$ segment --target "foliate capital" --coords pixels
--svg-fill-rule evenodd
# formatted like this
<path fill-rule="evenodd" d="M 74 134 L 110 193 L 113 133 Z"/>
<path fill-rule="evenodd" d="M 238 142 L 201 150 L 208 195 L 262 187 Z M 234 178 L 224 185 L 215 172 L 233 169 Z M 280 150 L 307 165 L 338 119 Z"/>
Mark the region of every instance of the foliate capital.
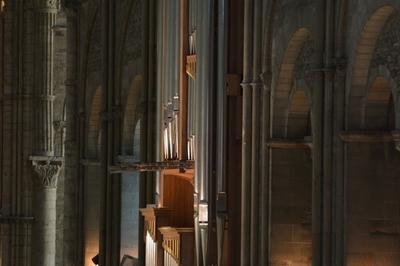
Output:
<path fill-rule="evenodd" d="M 44 188 L 56 188 L 59 174 L 62 167 L 62 165 L 60 162 L 44 161 L 32 161 L 33 167 L 33 169 L 38 179 L 37 180 L 39 185 L 40 185 Z"/>
<path fill-rule="evenodd" d="M 57 11 L 59 8 L 60 1 L 58 0 L 35 0 L 35 7 L 36 11 L 43 12 L 57 12 Z"/>
<path fill-rule="evenodd" d="M 400 152 L 400 131 L 393 131 L 392 133 L 394 145 L 395 145 L 395 149 Z"/>

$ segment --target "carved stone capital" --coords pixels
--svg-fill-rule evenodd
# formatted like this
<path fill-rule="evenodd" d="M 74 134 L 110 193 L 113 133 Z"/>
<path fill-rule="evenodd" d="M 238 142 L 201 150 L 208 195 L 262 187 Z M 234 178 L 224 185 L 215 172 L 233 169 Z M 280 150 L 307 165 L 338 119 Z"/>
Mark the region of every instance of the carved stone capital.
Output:
<path fill-rule="evenodd" d="M 347 59 L 343 57 L 339 58 L 335 58 L 334 61 L 334 62 L 336 69 L 336 75 L 340 77 L 344 77 L 346 74 L 346 72 L 348 64 Z"/>
<path fill-rule="evenodd" d="M 51 160 L 51 158 L 48 158 L 48 160 L 46 160 L 42 158 L 36 157 L 32 157 L 31 159 L 32 161 L 33 169 L 37 177 L 36 182 L 44 188 L 56 188 L 59 174 L 62 167 L 62 161 L 58 160 Z"/>
<path fill-rule="evenodd" d="M 67 121 L 61 120 L 57 121 L 55 121 L 53 122 L 53 126 L 56 132 L 59 132 L 65 128 L 66 128 L 67 123 L 65 122 Z"/>
<path fill-rule="evenodd" d="M 62 8 L 66 13 L 67 16 L 71 17 L 75 17 L 77 14 L 77 13 L 79 6 L 77 1 L 75 0 L 66 0 L 63 5 Z"/>
<path fill-rule="evenodd" d="M 57 11 L 59 8 L 59 4 L 60 4 L 59 0 L 35 0 L 35 10 L 39 12 L 57 12 Z"/>
<path fill-rule="evenodd" d="M 396 150 L 400 152 L 400 131 L 393 131 L 392 133 L 394 145 L 395 145 Z"/>

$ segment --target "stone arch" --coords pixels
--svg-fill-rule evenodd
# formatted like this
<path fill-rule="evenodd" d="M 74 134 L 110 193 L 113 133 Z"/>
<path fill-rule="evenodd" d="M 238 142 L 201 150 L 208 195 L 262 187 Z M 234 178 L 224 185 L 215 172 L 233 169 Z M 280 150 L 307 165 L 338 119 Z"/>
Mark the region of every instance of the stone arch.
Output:
<path fill-rule="evenodd" d="M 286 123 L 285 132 L 285 137 L 299 137 L 301 138 L 312 134 L 311 125 L 311 114 L 310 99 L 309 88 L 304 80 L 300 80 L 294 82 L 293 90 L 290 94 L 289 99 Z"/>
<path fill-rule="evenodd" d="M 364 112 L 363 117 L 363 123 L 362 127 L 366 129 L 384 129 L 388 127 L 388 113 L 391 99 L 390 86 L 389 82 L 382 76 L 378 76 L 374 81 L 368 91 L 366 96 Z"/>
<path fill-rule="evenodd" d="M 395 128 L 399 128 L 398 118 L 399 116 L 398 111 L 396 112 L 398 105 L 398 99 L 399 93 L 397 84 L 391 75 L 389 69 L 385 66 L 378 66 L 371 69 L 369 73 L 366 97 L 364 99 L 362 117 L 362 129 L 385 129 L 390 130 Z"/>
<path fill-rule="evenodd" d="M 273 97 L 273 137 L 286 137 L 287 135 L 288 118 L 290 110 L 294 110 L 302 105 L 307 105 L 306 100 L 307 97 L 301 97 L 301 94 L 308 95 L 303 90 L 302 94 L 299 89 L 297 94 L 295 93 L 297 89 L 295 85 L 295 69 L 298 58 L 304 46 L 305 42 L 311 38 L 311 32 L 306 28 L 299 28 L 292 36 L 290 40 L 281 64 L 279 75 Z M 294 105 L 290 104 L 292 100 Z"/>
<path fill-rule="evenodd" d="M 142 95 L 141 95 L 143 84 L 143 75 L 137 75 L 133 80 L 129 89 L 127 97 L 124 111 L 123 128 L 123 148 L 124 154 L 131 155 L 135 155 L 135 151 L 134 147 L 136 144 L 135 142 L 138 124 L 142 115 L 142 112 L 140 104 Z"/>
<path fill-rule="evenodd" d="M 95 91 L 94 95 L 93 95 L 88 118 L 87 131 L 88 129 L 87 140 L 87 154 L 89 158 L 98 158 L 99 154 L 100 147 L 101 115 L 102 105 L 103 91 L 100 85 Z"/>
<path fill-rule="evenodd" d="M 365 103 L 368 91 L 368 77 L 370 73 L 371 63 L 375 54 L 378 39 L 385 25 L 390 18 L 396 11 L 392 6 L 386 5 L 376 10 L 368 20 L 365 25 L 358 44 L 352 70 L 351 89 L 349 93 L 348 118 L 350 128 L 363 128 L 363 119 L 359 119 L 363 117 Z"/>

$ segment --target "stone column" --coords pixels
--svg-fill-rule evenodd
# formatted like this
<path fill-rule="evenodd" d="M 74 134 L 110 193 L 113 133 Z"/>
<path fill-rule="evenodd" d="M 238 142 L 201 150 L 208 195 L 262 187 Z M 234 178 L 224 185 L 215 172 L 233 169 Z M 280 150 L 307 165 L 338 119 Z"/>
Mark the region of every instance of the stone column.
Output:
<path fill-rule="evenodd" d="M 53 90 L 53 40 L 52 29 L 55 24 L 58 1 L 54 0 L 35 0 L 35 63 L 34 67 L 35 83 L 35 92 L 37 99 L 35 109 L 35 127 L 36 135 L 35 148 L 37 155 L 46 156 L 54 156 L 54 141 L 53 118 L 53 103 L 54 99 Z"/>
<path fill-rule="evenodd" d="M 56 240 L 56 190 L 58 177 L 61 167 L 61 163 L 33 161 L 33 166 L 35 174 L 36 174 L 34 182 L 35 187 L 34 194 L 34 216 L 35 214 L 34 228 L 32 234 L 32 266 L 55 266 Z"/>
<path fill-rule="evenodd" d="M 65 147 L 64 162 L 64 184 L 68 184 L 64 188 L 64 200 L 63 204 L 64 212 L 64 236 L 63 259 L 64 265 L 79 265 L 83 264 L 83 230 L 81 230 L 83 217 L 82 213 L 83 211 L 83 196 L 80 192 L 83 186 L 83 180 L 78 178 L 83 170 L 79 163 L 80 151 L 83 147 L 79 147 L 79 124 L 84 116 L 79 117 L 78 110 L 77 73 L 78 49 L 77 45 L 78 21 L 78 5 L 77 1 L 66 1 L 63 7 L 67 17 L 67 78 L 65 82 L 66 95 L 65 93 L 66 110 L 65 137 L 64 143 Z"/>
<path fill-rule="evenodd" d="M 241 176 L 242 180 L 241 185 L 242 186 L 241 193 L 241 257 L 240 265 L 243 266 L 250 265 L 250 240 L 251 232 L 250 228 L 251 218 L 251 178 L 252 174 L 251 170 L 252 162 L 252 99 L 253 95 L 252 90 L 252 76 L 253 34 L 253 0 L 246 0 L 244 3 L 244 32 L 243 65 L 243 80 L 242 84 L 243 92 L 243 104 L 242 127 L 242 171 Z"/>
<path fill-rule="evenodd" d="M 57 181 L 61 166 L 62 158 L 54 158 L 53 102 L 54 100 L 53 89 L 53 38 L 52 29 L 55 23 L 58 6 L 58 0 L 35 0 L 34 5 L 34 42 L 35 46 L 34 63 L 34 92 L 35 96 L 34 107 L 34 128 L 35 132 L 34 145 L 34 155 L 30 158 L 32 162 L 34 171 L 36 176 L 34 182 L 34 194 L 33 211 L 35 219 L 32 231 L 32 266 L 55 266 L 56 244 L 56 193 Z"/>

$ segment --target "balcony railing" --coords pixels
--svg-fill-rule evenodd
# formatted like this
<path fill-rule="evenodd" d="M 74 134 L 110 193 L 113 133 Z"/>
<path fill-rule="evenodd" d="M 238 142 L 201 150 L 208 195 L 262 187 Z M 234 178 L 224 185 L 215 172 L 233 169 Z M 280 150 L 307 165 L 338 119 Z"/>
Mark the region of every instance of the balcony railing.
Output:
<path fill-rule="evenodd" d="M 166 208 L 143 208 L 145 209 L 140 209 L 141 213 L 144 217 L 145 223 L 145 231 L 146 251 L 145 249 L 146 266 L 163 266 L 163 259 L 162 236 L 158 229 L 171 224 L 171 210 Z"/>
<path fill-rule="evenodd" d="M 194 265 L 194 228 L 183 228 L 163 227 L 159 228 L 163 238 L 162 246 L 164 250 L 164 266 L 178 266 L 182 265 L 189 266 Z"/>

